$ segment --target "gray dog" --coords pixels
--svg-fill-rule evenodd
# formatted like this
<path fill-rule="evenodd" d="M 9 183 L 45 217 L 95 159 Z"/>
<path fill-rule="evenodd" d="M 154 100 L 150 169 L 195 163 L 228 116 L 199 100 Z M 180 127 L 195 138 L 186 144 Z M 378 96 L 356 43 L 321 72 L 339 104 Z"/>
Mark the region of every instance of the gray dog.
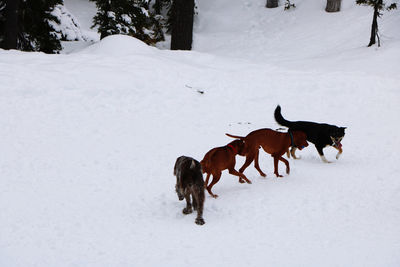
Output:
<path fill-rule="evenodd" d="M 205 223 L 202 217 L 205 197 L 204 190 L 204 183 L 201 166 L 199 162 L 193 158 L 184 156 L 181 156 L 177 158 L 174 168 L 174 174 L 177 178 L 176 187 L 176 192 L 180 201 L 182 201 L 185 197 L 187 205 L 183 210 L 183 214 L 189 214 L 193 212 L 192 207 L 197 211 L 197 217 L 195 221 L 196 224 L 201 225 Z M 190 200 L 192 195 L 192 201 Z"/>

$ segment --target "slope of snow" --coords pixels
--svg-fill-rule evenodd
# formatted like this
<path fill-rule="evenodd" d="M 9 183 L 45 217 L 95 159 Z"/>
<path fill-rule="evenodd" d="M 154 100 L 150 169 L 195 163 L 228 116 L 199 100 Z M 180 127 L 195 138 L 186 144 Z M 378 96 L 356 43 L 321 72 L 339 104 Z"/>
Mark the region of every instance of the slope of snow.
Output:
<path fill-rule="evenodd" d="M 168 51 L 145 46 L 141 41 L 125 36 L 111 36 L 91 46 L 61 56 L 0 50 L 0 126 L 0 167 L 0 266 L 245 266 L 399 266 L 400 262 L 400 200 L 398 119 L 400 113 L 399 40 L 398 24 L 400 15 L 398 10 L 384 15 L 381 22 L 383 44 L 381 48 L 366 48 L 371 10 L 343 0 L 343 11 L 337 14 L 325 14 L 323 4 L 310 0 L 296 1 L 296 10 L 284 12 L 282 7 L 272 10 L 264 9 L 265 1 L 253 0 L 202 0 L 199 6 L 194 42 L 195 51 Z M 200 160 L 209 149 L 232 141 L 224 133 L 243 135 L 260 128 L 278 128 L 272 114 L 277 104 L 282 105 L 282 114 L 286 119 L 319 121 L 348 127 L 343 142 L 344 153 L 338 161 L 334 160 L 336 149 L 325 148 L 326 157 L 335 163 L 323 164 L 312 145 L 299 153 L 301 160 L 290 159 L 291 174 L 278 179 L 274 176 L 272 158 L 264 152 L 260 153 L 260 166 L 268 176 L 263 179 L 251 165 L 244 173 L 254 184 L 239 184 L 236 178 L 225 172 L 213 189 L 219 198 L 206 197 L 203 226 L 194 225 L 195 214 L 183 215 L 184 202 L 179 202 L 174 190 L 175 178 L 172 174 L 175 160 L 179 155 L 188 155 Z M 81 1 L 82 12 L 88 12 L 86 1 Z M 237 157 L 237 169 L 244 163 L 243 157 Z M 67 0 L 67 4 L 80 5 L 78 0 Z M 280 172 L 284 175 L 284 165 L 280 164 Z"/>

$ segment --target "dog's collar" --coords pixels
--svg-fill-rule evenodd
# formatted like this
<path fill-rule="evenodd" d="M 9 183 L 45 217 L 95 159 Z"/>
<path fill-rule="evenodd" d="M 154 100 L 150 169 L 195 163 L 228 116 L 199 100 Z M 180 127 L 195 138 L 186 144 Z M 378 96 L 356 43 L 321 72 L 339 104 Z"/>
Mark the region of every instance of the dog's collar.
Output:
<path fill-rule="evenodd" d="M 237 154 L 237 150 L 230 144 L 227 145 L 227 146 L 232 149 L 235 154 Z"/>
<path fill-rule="evenodd" d="M 296 145 L 295 145 L 292 132 L 289 130 L 288 129 L 288 133 L 290 137 L 291 142 L 291 146 L 293 147 L 296 147 Z"/>

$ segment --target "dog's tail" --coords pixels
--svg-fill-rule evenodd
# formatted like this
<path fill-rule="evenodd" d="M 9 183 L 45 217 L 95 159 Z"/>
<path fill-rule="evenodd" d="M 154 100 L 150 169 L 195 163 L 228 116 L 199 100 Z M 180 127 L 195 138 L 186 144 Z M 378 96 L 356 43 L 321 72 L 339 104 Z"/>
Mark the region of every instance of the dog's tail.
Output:
<path fill-rule="evenodd" d="M 209 166 L 210 166 L 209 160 L 205 158 L 204 159 L 200 161 L 201 169 L 202 169 L 202 173 L 208 173 L 210 168 Z"/>
<path fill-rule="evenodd" d="M 289 127 L 289 129 L 292 125 L 292 122 L 288 121 L 289 120 L 284 119 L 281 113 L 281 107 L 278 105 L 275 110 L 274 112 L 274 116 L 277 123 L 283 126 Z"/>
<path fill-rule="evenodd" d="M 235 138 L 243 140 L 245 137 L 238 136 L 229 134 L 230 133 L 226 133 L 226 135 L 232 138 Z"/>

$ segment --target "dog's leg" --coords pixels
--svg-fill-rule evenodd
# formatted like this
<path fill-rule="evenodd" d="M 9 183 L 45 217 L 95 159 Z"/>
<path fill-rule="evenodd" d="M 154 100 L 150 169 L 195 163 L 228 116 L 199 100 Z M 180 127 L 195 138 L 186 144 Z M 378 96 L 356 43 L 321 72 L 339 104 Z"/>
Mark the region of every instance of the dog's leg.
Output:
<path fill-rule="evenodd" d="M 207 173 L 206 179 L 204 184 L 204 188 L 207 188 L 208 183 L 211 173 Z"/>
<path fill-rule="evenodd" d="M 205 222 L 202 216 L 203 214 L 204 201 L 205 199 L 204 190 L 203 188 L 199 188 L 197 187 L 192 195 L 193 199 L 193 203 L 196 203 L 197 209 L 197 216 L 195 222 L 196 224 L 201 225 L 205 224 Z"/>
<path fill-rule="evenodd" d="M 246 155 L 246 160 L 242 167 L 239 170 L 240 173 L 243 173 L 246 168 L 251 164 L 254 159 L 254 153 L 248 153 L 250 154 Z"/>
<path fill-rule="evenodd" d="M 257 150 L 257 151 L 254 158 L 255 163 L 254 165 L 255 167 L 259 172 L 262 177 L 266 177 L 266 174 L 264 173 L 263 172 L 260 168 L 259 163 L 259 150 Z"/>
<path fill-rule="evenodd" d="M 197 191 L 194 187 L 192 190 L 191 196 L 192 194 L 192 204 L 193 210 L 197 210 L 198 208 L 198 204 L 196 196 L 197 196 L 196 193 L 197 195 Z"/>
<path fill-rule="evenodd" d="M 289 148 L 286 152 L 287 157 L 290 158 L 290 151 Z"/>
<path fill-rule="evenodd" d="M 315 145 L 316 148 L 319 154 L 322 161 L 326 163 L 332 163 L 326 159 L 323 152 L 323 146 L 319 145 Z"/>
<path fill-rule="evenodd" d="M 239 181 L 238 179 L 239 183 L 245 183 L 246 182 L 241 176 L 237 176 L 239 177 Z M 233 166 L 229 167 L 232 168 L 234 168 L 236 164 L 236 162 L 234 158 Z"/>
<path fill-rule="evenodd" d="M 289 174 L 290 174 L 290 168 L 288 160 L 287 160 L 281 156 L 279 159 L 280 160 L 285 163 L 286 167 L 286 173 Z"/>
<path fill-rule="evenodd" d="M 237 171 L 233 168 L 230 168 L 229 171 L 230 174 L 238 176 L 243 179 L 249 184 L 253 183 L 249 180 L 247 178 L 244 174 Z"/>
<path fill-rule="evenodd" d="M 283 177 L 283 176 L 279 174 L 278 170 L 279 156 L 272 156 L 274 159 L 274 173 L 276 176 L 277 177 Z"/>
<path fill-rule="evenodd" d="M 299 159 L 302 157 L 297 157 L 295 154 L 295 150 L 296 152 L 297 147 L 292 147 L 290 151 L 291 154 L 294 159 Z"/>
<path fill-rule="evenodd" d="M 341 147 L 338 147 L 334 146 L 334 148 L 338 150 L 338 152 L 336 156 L 337 161 L 341 155 L 343 151 Z"/>
<path fill-rule="evenodd" d="M 216 174 L 213 174 L 213 179 L 210 184 L 210 185 L 207 186 L 207 190 L 210 195 L 214 198 L 216 198 L 219 196 L 215 194 L 213 194 L 211 190 L 214 185 L 219 181 L 221 176 L 221 172 L 220 172 Z"/>
<path fill-rule="evenodd" d="M 191 193 L 187 192 L 185 193 L 185 197 L 187 205 L 183 210 L 184 215 L 185 214 L 189 214 L 193 212 L 191 203 L 190 194 Z"/>

